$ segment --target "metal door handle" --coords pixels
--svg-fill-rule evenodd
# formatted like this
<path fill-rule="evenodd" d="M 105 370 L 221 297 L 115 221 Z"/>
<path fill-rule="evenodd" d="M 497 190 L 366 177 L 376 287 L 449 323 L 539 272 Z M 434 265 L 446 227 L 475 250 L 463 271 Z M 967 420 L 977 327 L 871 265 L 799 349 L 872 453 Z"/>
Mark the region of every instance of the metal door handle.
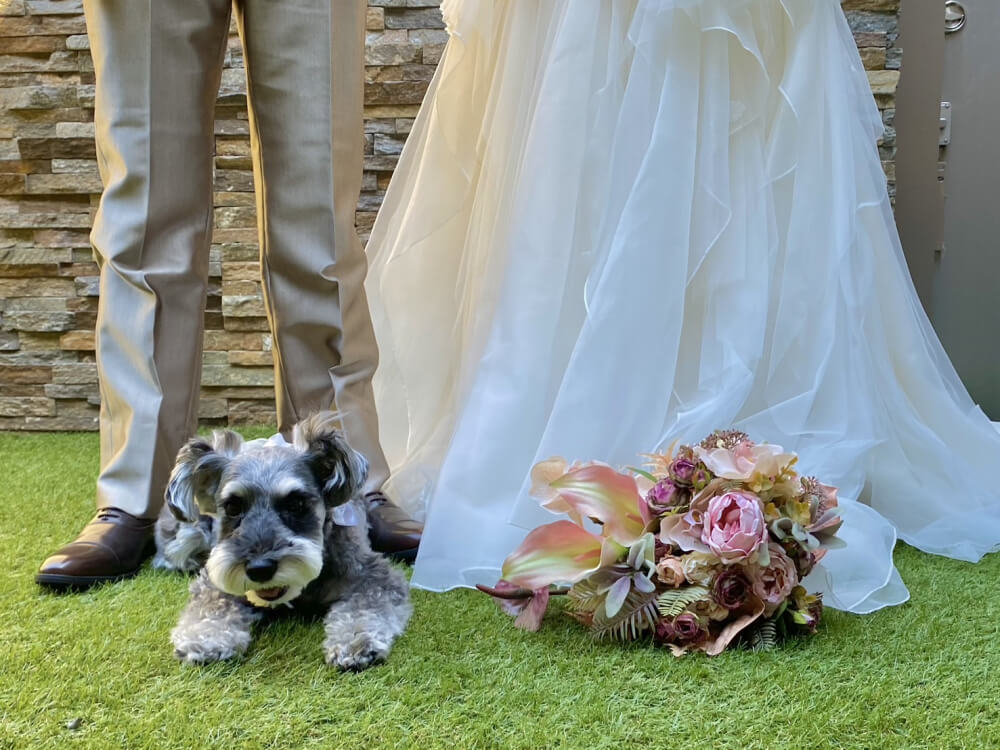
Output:
<path fill-rule="evenodd" d="M 966 12 L 964 6 L 956 0 L 947 0 L 945 3 L 945 34 L 954 33 L 962 29 L 966 22 Z"/>

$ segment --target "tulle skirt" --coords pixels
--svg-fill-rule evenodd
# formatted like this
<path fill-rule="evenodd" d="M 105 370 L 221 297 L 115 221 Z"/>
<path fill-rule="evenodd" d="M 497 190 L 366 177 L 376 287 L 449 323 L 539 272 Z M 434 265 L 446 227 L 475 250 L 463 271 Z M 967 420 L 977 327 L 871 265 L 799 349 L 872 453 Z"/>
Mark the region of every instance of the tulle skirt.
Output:
<path fill-rule="evenodd" d="M 427 525 L 412 582 L 433 590 L 497 581 L 501 561 L 533 527 L 554 519 L 528 495 L 531 465 L 553 455 L 633 466 L 639 454 L 732 427 L 799 453 L 801 471 L 841 488 L 846 548 L 831 551 L 809 583 L 835 607 L 860 613 L 904 601 L 908 594 L 891 560 L 896 536 L 923 550 L 973 562 L 1000 545 L 1000 494 L 990 472 L 1000 458 L 1000 436 L 963 387 L 921 308 L 901 253 L 876 144 L 883 126 L 849 29 L 836 0 L 446 0 L 442 8 L 452 34 L 370 237 L 368 291 L 382 357 L 375 383 L 383 444 L 394 473 L 387 491 Z"/>

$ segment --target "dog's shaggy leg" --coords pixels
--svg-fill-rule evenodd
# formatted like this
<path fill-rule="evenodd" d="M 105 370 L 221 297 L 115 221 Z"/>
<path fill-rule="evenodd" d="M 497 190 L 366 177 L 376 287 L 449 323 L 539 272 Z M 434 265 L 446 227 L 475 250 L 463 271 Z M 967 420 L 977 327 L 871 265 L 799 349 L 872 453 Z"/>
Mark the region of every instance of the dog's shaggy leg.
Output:
<path fill-rule="evenodd" d="M 406 579 L 383 558 L 375 556 L 365 572 L 365 577 L 348 595 L 331 606 L 324 620 L 326 637 L 323 646 L 327 663 L 342 670 L 359 671 L 386 660 L 395 640 L 402 634 L 412 612 Z"/>
<path fill-rule="evenodd" d="M 191 597 L 171 635 L 175 656 L 183 662 L 191 664 L 205 664 L 241 656 L 246 652 L 251 640 L 251 626 L 262 617 L 262 613 L 247 602 L 220 591 L 211 584 L 204 573 L 193 581 L 190 587 Z"/>

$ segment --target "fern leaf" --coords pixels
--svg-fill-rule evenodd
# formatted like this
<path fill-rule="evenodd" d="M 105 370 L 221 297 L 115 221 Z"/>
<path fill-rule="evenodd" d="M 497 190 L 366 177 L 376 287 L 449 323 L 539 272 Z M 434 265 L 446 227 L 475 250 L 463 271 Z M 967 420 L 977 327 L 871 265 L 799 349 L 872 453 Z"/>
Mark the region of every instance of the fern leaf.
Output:
<path fill-rule="evenodd" d="M 777 628 L 773 620 L 767 620 L 760 624 L 751 635 L 748 644 L 750 648 L 755 651 L 768 651 L 777 647 L 779 641 Z"/>
<path fill-rule="evenodd" d="M 693 585 L 676 589 L 671 589 L 664 592 L 657 598 L 656 605 L 659 612 L 663 617 L 675 617 L 682 613 L 688 606 L 709 596 L 709 590 L 706 586 Z"/>
<path fill-rule="evenodd" d="M 635 640 L 645 631 L 654 627 L 658 619 L 655 592 L 645 593 L 632 589 L 621 608 L 614 617 L 608 618 L 603 608 L 597 610 L 593 615 L 592 630 L 598 639 L 609 637 L 623 641 Z"/>
<path fill-rule="evenodd" d="M 589 580 L 582 580 L 573 585 L 567 595 L 566 609 L 573 613 L 593 613 L 603 604 L 606 598 L 607 592 L 599 589 L 597 585 Z"/>

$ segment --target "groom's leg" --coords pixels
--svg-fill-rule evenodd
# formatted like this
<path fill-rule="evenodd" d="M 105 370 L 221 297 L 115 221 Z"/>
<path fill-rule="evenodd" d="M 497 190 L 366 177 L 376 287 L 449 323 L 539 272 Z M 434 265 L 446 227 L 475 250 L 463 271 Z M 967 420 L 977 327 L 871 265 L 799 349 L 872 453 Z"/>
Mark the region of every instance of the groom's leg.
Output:
<path fill-rule="evenodd" d="M 104 190 L 91 237 L 102 273 L 95 345 L 101 392 L 101 469 L 97 484 L 98 515 L 77 540 L 45 561 L 36 579 L 42 584 L 83 586 L 135 573 L 146 553 L 175 454 L 195 426 L 211 223 L 213 112 L 220 78 L 230 10 L 229 0 L 84 0 L 96 78 L 95 125 Z"/>
<path fill-rule="evenodd" d="M 362 179 L 365 0 L 236 0 L 237 15 L 245 50 L 260 234 L 263 289 L 273 337 L 279 429 L 285 431 L 312 410 L 331 407 L 340 412 L 346 437 L 371 462 L 366 491 L 377 492 L 388 477 L 388 467 L 380 443 L 371 381 L 379 356 L 363 286 L 368 265 L 353 224 Z M 385 552 L 405 547 L 415 551 L 420 528 L 389 517 L 393 527 L 384 544 L 374 541 Z M 394 511 L 382 504 L 373 514 L 377 519 Z"/>

